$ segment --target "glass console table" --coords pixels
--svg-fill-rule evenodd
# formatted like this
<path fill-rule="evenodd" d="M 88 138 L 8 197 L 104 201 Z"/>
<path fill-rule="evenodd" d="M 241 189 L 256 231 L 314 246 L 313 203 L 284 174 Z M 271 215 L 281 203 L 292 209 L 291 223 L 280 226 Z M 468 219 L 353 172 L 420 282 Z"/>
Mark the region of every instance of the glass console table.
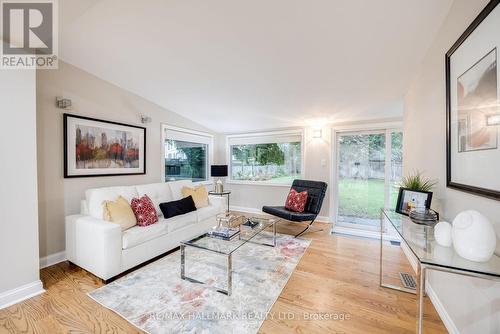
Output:
<path fill-rule="evenodd" d="M 453 247 L 444 247 L 437 244 L 434 239 L 434 227 L 423 225 L 415 223 L 406 216 L 387 210 L 382 209 L 381 214 L 380 224 L 381 229 L 380 248 L 380 286 L 406 292 L 417 294 L 417 333 L 422 333 L 426 273 L 430 270 L 492 280 L 500 282 L 500 257 L 495 255 L 487 262 L 472 262 L 461 257 L 455 252 Z M 398 256 L 388 254 L 398 243 L 406 256 L 416 274 L 416 289 L 408 288 L 396 283 L 401 281 L 396 277 L 384 271 L 383 264 L 383 258 L 389 256 L 399 261 Z M 393 280 L 391 284 L 384 282 Z"/>

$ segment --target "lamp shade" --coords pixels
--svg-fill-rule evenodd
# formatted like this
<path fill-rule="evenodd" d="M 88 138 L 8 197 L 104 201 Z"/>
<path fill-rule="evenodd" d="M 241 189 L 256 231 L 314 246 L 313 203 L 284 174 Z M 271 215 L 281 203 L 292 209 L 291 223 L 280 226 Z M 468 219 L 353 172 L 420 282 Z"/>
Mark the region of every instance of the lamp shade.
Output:
<path fill-rule="evenodd" d="M 214 177 L 227 177 L 228 175 L 228 166 L 226 165 L 211 165 L 211 176 Z"/>

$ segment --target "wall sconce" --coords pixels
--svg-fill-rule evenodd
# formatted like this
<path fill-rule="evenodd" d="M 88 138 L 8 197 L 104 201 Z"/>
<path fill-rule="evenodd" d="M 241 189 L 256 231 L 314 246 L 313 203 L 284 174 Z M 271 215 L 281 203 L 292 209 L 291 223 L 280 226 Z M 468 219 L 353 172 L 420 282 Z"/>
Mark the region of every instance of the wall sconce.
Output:
<path fill-rule="evenodd" d="M 72 104 L 72 100 L 67 98 L 60 97 L 56 97 L 56 104 L 57 108 L 63 109 L 66 110 L 71 110 Z"/>
<path fill-rule="evenodd" d="M 143 124 L 148 124 L 152 122 L 152 118 L 146 115 L 140 115 L 142 125 Z"/>
<path fill-rule="evenodd" d="M 487 126 L 493 126 L 500 125 L 500 114 L 494 114 L 486 117 L 486 122 Z"/>
<path fill-rule="evenodd" d="M 313 138 L 317 139 L 322 138 L 322 129 L 317 129 L 313 130 Z"/>

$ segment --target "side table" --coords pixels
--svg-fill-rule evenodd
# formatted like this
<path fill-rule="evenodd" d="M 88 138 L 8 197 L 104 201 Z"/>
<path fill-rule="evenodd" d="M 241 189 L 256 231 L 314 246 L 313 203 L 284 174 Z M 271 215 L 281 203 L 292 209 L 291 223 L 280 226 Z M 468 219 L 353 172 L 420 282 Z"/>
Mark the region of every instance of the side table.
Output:
<path fill-rule="evenodd" d="M 227 196 L 227 212 L 229 212 L 230 206 L 229 202 L 230 198 L 231 191 L 229 190 L 227 190 L 222 192 L 210 191 L 207 193 L 210 195 L 223 196 Z"/>

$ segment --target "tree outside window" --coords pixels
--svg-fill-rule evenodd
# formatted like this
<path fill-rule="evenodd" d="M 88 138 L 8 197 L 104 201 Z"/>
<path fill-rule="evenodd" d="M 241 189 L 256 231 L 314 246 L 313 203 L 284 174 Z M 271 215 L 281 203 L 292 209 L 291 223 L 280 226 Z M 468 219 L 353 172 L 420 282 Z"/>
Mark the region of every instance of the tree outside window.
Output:
<path fill-rule="evenodd" d="M 253 144 L 231 145 L 231 179 L 239 181 L 252 181 L 274 183 L 290 184 L 295 179 L 301 176 L 301 142 L 290 142 L 286 143 L 275 143 Z"/>
<path fill-rule="evenodd" d="M 205 144 L 169 139 L 167 139 L 165 145 L 165 181 L 184 180 L 191 180 L 195 182 L 208 180 L 207 170 L 208 158 L 208 145 Z"/>

